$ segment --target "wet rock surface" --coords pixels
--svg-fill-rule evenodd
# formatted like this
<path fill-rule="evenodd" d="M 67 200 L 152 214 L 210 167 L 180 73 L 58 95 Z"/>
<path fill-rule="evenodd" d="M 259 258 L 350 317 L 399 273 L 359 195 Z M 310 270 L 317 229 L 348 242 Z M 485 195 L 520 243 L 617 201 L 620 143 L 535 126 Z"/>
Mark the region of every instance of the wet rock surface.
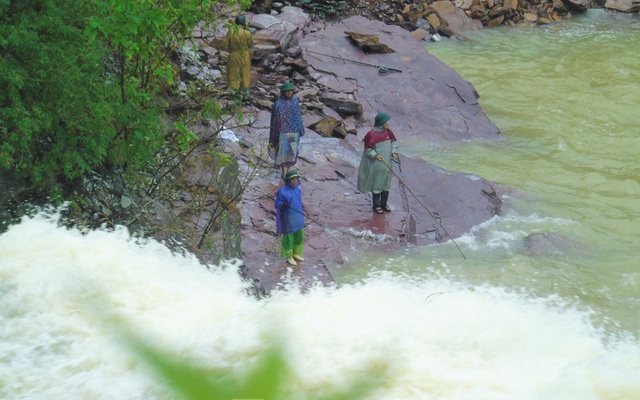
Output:
<path fill-rule="evenodd" d="M 256 42 L 253 64 L 252 95 L 244 110 L 253 122 L 234 130 L 241 141 L 228 143 L 247 172 L 256 164 L 256 154 L 266 151 L 270 111 L 284 81 L 291 81 L 296 85 L 307 133 L 303 139 L 298 167 L 301 171 L 307 224 L 304 262 L 294 268 L 288 267 L 279 256 L 280 239 L 275 233 L 273 197 L 281 182 L 279 173 L 267 158 L 257 162 L 257 176 L 248 187 L 238 208 L 242 215 L 242 253 L 245 264 L 244 273 L 261 290 L 271 290 L 281 285 L 286 276 L 300 280 L 303 286 L 334 283 L 327 267 L 350 262 L 364 253 L 394 251 L 406 246 L 424 245 L 456 238 L 500 212 L 501 194 L 511 188 L 501 188 L 479 177 L 442 169 L 423 160 L 402 155 L 402 170 L 396 164 L 390 200 L 393 212 L 380 215 L 371 213 L 370 194 L 355 191 L 356 172 L 362 150 L 362 138 L 371 127 L 374 115 L 380 111 L 392 115 L 391 127 L 400 141 L 400 152 L 422 142 L 447 145 L 474 140 L 501 140 L 497 127 L 487 118 L 477 102 L 478 96 L 474 88 L 454 71 L 430 55 L 422 42 L 426 40 L 441 40 L 440 36 L 462 39 L 473 36 L 472 31 L 484 27 L 521 24 L 541 25 L 567 18 L 588 8 L 614 8 L 614 2 L 573 0 L 559 1 L 434 1 L 407 4 L 401 1 L 363 0 L 350 1 L 312 0 L 300 8 L 290 6 L 290 2 L 254 2 L 253 13 L 246 14 Z M 216 85 L 221 85 L 227 55 L 215 45 L 227 30 L 222 26 L 215 32 L 201 32 L 193 37 L 204 65 L 202 70 L 191 68 L 191 77 L 203 76 Z"/>
<path fill-rule="evenodd" d="M 300 281 L 302 287 L 334 284 L 329 268 L 352 262 L 363 254 L 395 252 L 409 246 L 422 246 L 454 239 L 499 213 L 502 202 L 493 185 L 480 177 L 442 169 L 419 158 L 409 156 L 406 150 L 419 143 L 450 145 L 463 141 L 502 140 L 499 130 L 486 116 L 478 103 L 478 95 L 472 85 L 430 54 L 416 37 L 406 29 L 356 15 L 334 23 L 314 21 L 298 7 L 284 7 L 276 15 L 246 14 L 256 40 L 250 101 L 243 103 L 243 115 L 232 128 L 235 138 L 223 138 L 226 148 L 235 154 L 244 175 L 255 174 L 238 205 L 241 215 L 243 273 L 261 291 L 272 291 L 289 278 Z M 266 154 L 271 110 L 280 93 L 279 86 L 286 81 L 294 82 L 307 133 L 301 138 L 300 155 L 296 168 L 300 171 L 306 219 L 304 261 L 291 268 L 280 256 L 280 237 L 275 232 L 274 196 L 283 181 Z M 391 115 L 390 126 L 399 141 L 401 163 L 390 166 L 394 172 L 389 200 L 392 211 L 382 214 L 372 212 L 370 193 L 361 193 L 356 190 L 357 172 L 363 149 L 362 139 L 371 128 L 378 111 Z M 201 41 L 208 45 L 207 70 L 224 72 L 226 53 L 215 45 L 226 32 L 222 27 L 215 32 L 202 32 Z M 204 37 L 215 37 L 207 43 Z"/>
<path fill-rule="evenodd" d="M 235 153 L 243 171 L 256 173 L 238 206 L 242 215 L 242 252 L 245 265 L 243 274 L 262 290 L 269 291 L 279 287 L 287 277 L 299 280 L 304 288 L 315 284 L 330 285 L 334 282 L 328 269 L 355 260 L 359 254 L 395 251 L 414 245 L 423 246 L 456 238 L 500 212 L 501 201 L 493 186 L 482 178 L 440 168 L 421 159 L 406 155 L 402 150 L 424 141 L 442 144 L 473 140 L 501 140 L 499 130 L 486 116 L 478 104 L 475 89 L 450 68 L 431 56 L 411 33 L 401 28 L 355 16 L 336 24 L 316 25 L 304 18 L 298 18 L 296 23 L 282 25 L 293 39 L 273 53 L 272 59 L 297 59 L 297 68 L 281 69 L 277 62 L 267 69 L 261 59 L 255 60 L 258 72 L 251 101 L 245 105 L 244 120 L 233 130 L 238 139 L 226 141 L 227 149 Z M 279 84 L 286 80 L 294 81 L 307 130 L 301 140 L 300 155 L 296 168 L 300 171 L 306 219 L 304 261 L 293 268 L 280 257 L 280 237 L 275 232 L 275 211 L 273 205 L 275 193 L 283 183 L 279 171 L 265 155 L 269 132 L 270 107 L 279 93 Z M 370 193 L 361 193 L 356 190 L 357 172 L 363 149 L 362 138 L 371 129 L 377 111 L 391 114 L 390 128 L 396 133 L 400 146 L 401 164 L 390 166 L 394 171 L 390 199 L 391 212 L 380 214 L 372 213 Z M 376 48 L 391 49 L 381 53 L 364 53 L 373 50 L 354 40 L 354 31 L 360 38 L 374 35 Z M 282 37 L 286 34 L 274 33 L 278 23 L 263 23 L 273 31 L 264 37 Z M 287 21 L 299 11 L 289 9 Z M 377 64 L 393 69 L 381 72 Z"/>
<path fill-rule="evenodd" d="M 394 132 L 400 133 L 404 140 L 426 140 L 439 143 L 462 140 L 498 139 L 499 130 L 485 115 L 479 105 L 477 93 L 471 84 L 465 81 L 453 70 L 428 53 L 421 44 L 408 31 L 396 26 L 390 26 L 378 21 L 371 21 L 359 16 L 354 16 L 336 24 L 329 25 L 323 30 L 306 35 L 301 41 L 303 56 L 309 64 L 308 70 L 313 81 L 321 84 L 328 91 L 338 93 L 345 97 L 351 97 L 362 106 L 361 119 L 369 129 L 377 112 L 385 112 L 393 117 Z M 354 45 L 348 33 L 353 31 L 377 36 L 380 42 L 392 49 L 391 53 L 366 53 L 361 47 Z M 347 117 L 351 115 L 340 109 L 335 110 L 339 115 Z M 394 68 L 386 73 L 379 68 Z"/>
<path fill-rule="evenodd" d="M 339 265 L 363 252 L 383 252 L 394 251 L 410 245 L 425 245 L 449 240 L 469 231 L 473 227 L 499 213 L 501 203 L 492 185 L 479 177 L 444 170 L 423 160 L 401 155 L 401 166 L 395 166 L 390 198 L 391 213 L 378 214 L 371 212 L 371 194 L 358 192 L 356 188 L 358 166 L 362 150 L 360 140 L 364 135 L 364 130 L 350 140 L 323 137 L 309 129 L 301 141 L 301 155 L 296 166 L 302 175 L 301 182 L 306 219 L 304 261 L 295 267 L 289 267 L 279 255 L 280 237 L 275 232 L 274 194 L 283 183 L 278 170 L 265 160 L 258 169 L 258 174 L 247 189 L 239 206 L 242 211 L 242 247 L 245 265 L 245 276 L 267 291 L 277 288 L 285 276 L 291 276 L 306 286 L 316 283 L 329 284 L 333 282 L 328 267 Z M 269 112 L 256 110 L 255 123 L 236 131 L 244 144 L 259 148 L 268 138 Z M 250 156 L 240 156 L 245 168 L 249 169 Z M 242 153 L 240 142 L 228 145 Z"/>
<path fill-rule="evenodd" d="M 523 242 L 524 246 L 524 252 L 529 256 L 536 257 L 553 256 L 564 255 L 569 252 L 578 252 L 587 250 L 582 246 L 563 235 L 555 232 L 546 232 L 544 233 L 539 233 L 531 234 L 524 238 Z"/>

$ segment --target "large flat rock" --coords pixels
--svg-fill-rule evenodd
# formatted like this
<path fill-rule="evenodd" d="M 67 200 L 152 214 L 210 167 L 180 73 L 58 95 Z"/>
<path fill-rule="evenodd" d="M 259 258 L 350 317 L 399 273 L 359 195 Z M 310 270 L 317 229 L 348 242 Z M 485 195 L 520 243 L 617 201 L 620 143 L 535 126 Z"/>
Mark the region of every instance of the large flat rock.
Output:
<path fill-rule="evenodd" d="M 379 112 L 384 112 L 392 116 L 392 129 L 407 141 L 416 137 L 436 143 L 466 140 L 495 140 L 499 138 L 499 129 L 488 119 L 478 103 L 478 95 L 474 87 L 453 70 L 428 52 L 420 41 L 416 40 L 408 31 L 396 26 L 389 26 L 379 21 L 371 21 L 359 16 L 355 16 L 304 37 L 300 43 L 314 79 L 335 91 L 353 94 L 364 106 L 365 126 L 372 126 L 375 115 Z M 394 49 L 395 53 L 377 54 L 367 54 L 346 35 L 346 31 L 377 35 L 379 41 Z M 362 64 L 369 64 L 397 69 L 403 72 L 380 73 L 378 68 Z"/>
<path fill-rule="evenodd" d="M 274 195 L 282 182 L 279 171 L 265 155 L 269 132 L 270 112 L 254 109 L 245 110 L 252 119 L 252 123 L 234 130 L 244 145 L 229 142 L 228 147 L 235 151 L 245 172 L 255 168 L 256 175 L 247 188 L 239 205 L 242 213 L 242 248 L 245 264 L 245 275 L 267 291 L 277 288 L 287 276 L 298 279 L 304 288 L 316 284 L 328 285 L 334 283 L 328 267 L 344 264 L 364 253 L 396 251 L 406 246 L 431 244 L 457 238 L 475 226 L 495 216 L 500 210 L 501 202 L 492 184 L 480 177 L 442 169 L 423 160 L 401 154 L 401 165 L 395 165 L 390 197 L 391 213 L 379 214 L 372 213 L 370 194 L 356 191 L 357 170 L 363 149 L 362 139 L 372 125 L 376 113 L 384 112 L 392 115 L 391 126 L 398 139 L 401 153 L 417 141 L 449 143 L 472 140 L 500 140 L 499 130 L 486 116 L 478 104 L 475 89 L 453 70 L 436 59 L 407 31 L 357 16 L 304 37 L 301 42 L 304 58 L 309 61 L 312 78 L 329 90 L 354 96 L 363 106 L 363 114 L 356 128 L 357 134 L 349 134 L 346 139 L 326 138 L 309 129 L 302 139 L 297 168 L 300 172 L 306 218 L 305 261 L 291 269 L 279 256 L 280 238 L 275 232 Z M 377 34 L 381 42 L 394 49 L 394 53 L 366 54 L 349 40 L 345 31 Z M 403 71 L 380 74 L 377 68 L 316 54 L 324 53 L 365 63 L 390 67 Z M 307 114 L 304 121 L 318 120 Z"/>
<path fill-rule="evenodd" d="M 294 268 L 289 267 L 279 256 L 280 238 L 275 232 L 275 214 L 273 204 L 275 192 L 282 183 L 279 170 L 273 168 L 270 161 L 258 162 L 237 144 L 232 144 L 241 155 L 240 159 L 245 171 L 257 167 L 257 174 L 247 189 L 239 206 L 242 212 L 242 249 L 244 256 L 246 276 L 268 291 L 278 287 L 287 276 L 298 279 L 304 288 L 314 284 L 332 284 L 333 280 L 328 267 L 341 265 L 364 252 L 391 252 L 410 245 L 425 245 L 449 240 L 469 231 L 472 227 L 496 215 L 500 208 L 500 202 L 491 184 L 478 177 L 442 169 L 416 158 L 401 155 L 401 168 L 395 165 L 389 204 L 394 209 L 391 213 L 377 214 L 372 212 L 370 194 L 356 191 L 357 170 L 363 145 L 354 146 L 347 140 L 323 137 L 312 131 L 308 131 L 301 141 L 301 155 L 296 166 L 302 175 L 301 182 L 306 219 L 304 261 Z M 250 126 L 237 129 L 236 134 L 255 149 L 263 148 L 268 139 L 269 112 L 257 111 L 257 121 Z M 358 144 L 363 135 L 359 135 L 354 139 Z"/>

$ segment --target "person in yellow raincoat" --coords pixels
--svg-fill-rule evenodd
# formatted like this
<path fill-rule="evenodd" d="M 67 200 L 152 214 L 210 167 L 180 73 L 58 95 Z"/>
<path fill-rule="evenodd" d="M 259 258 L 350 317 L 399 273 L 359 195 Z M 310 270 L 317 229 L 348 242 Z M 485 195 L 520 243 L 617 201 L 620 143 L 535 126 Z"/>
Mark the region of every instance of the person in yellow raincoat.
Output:
<path fill-rule="evenodd" d="M 238 15 L 235 20 L 236 26 L 231 26 L 224 40 L 222 50 L 229 51 L 229 56 L 227 64 L 226 76 L 227 86 L 235 91 L 236 94 L 244 97 L 248 97 L 251 71 L 251 63 L 254 52 L 250 49 L 254 46 L 253 36 L 246 26 L 246 18 L 242 15 Z"/>

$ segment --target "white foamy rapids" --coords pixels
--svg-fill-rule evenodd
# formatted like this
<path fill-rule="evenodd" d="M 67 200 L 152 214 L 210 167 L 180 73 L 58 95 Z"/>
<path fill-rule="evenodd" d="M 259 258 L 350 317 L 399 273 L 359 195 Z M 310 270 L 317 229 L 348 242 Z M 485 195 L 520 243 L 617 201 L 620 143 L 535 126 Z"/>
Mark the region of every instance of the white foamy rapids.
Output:
<path fill-rule="evenodd" d="M 365 239 L 369 240 L 373 242 L 382 243 L 388 239 L 388 235 L 384 234 L 376 234 L 369 230 L 357 230 L 352 228 L 348 228 L 348 233 L 352 236 L 356 238 Z"/>
<path fill-rule="evenodd" d="M 640 345 L 633 340 L 608 338 L 589 323 L 589 314 L 565 306 L 560 299 L 531 298 L 492 287 L 466 287 L 448 280 L 419 281 L 380 274 L 360 284 L 335 288 L 316 287 L 304 295 L 295 290 L 278 292 L 259 301 L 245 293 L 246 284 L 239 279 L 236 266 L 205 268 L 192 257 L 175 255 L 156 242 L 138 244 L 123 232 L 94 231 L 86 234 L 57 227 L 55 223 L 41 216 L 24 221 L 0 236 L 0 399 L 165 399 L 173 396 L 119 340 L 112 326 L 122 316 L 148 343 L 210 368 L 222 368 L 240 376 L 270 342 L 273 331 L 284 340 L 286 357 L 292 372 L 287 380 L 292 399 L 308 399 L 357 379 L 371 370 L 383 373 L 380 387 L 369 399 L 564 399 L 640 399 Z"/>
<path fill-rule="evenodd" d="M 505 215 L 495 216 L 488 220 L 472 228 L 468 234 L 456 239 L 459 244 L 463 244 L 468 248 L 475 250 L 482 248 L 489 249 L 500 249 L 511 250 L 515 247 L 520 247 L 523 239 L 532 233 L 547 232 L 569 232 L 575 235 L 576 231 L 579 227 L 575 221 L 560 218 L 542 217 L 535 214 L 523 216 L 514 211 L 509 211 Z"/>

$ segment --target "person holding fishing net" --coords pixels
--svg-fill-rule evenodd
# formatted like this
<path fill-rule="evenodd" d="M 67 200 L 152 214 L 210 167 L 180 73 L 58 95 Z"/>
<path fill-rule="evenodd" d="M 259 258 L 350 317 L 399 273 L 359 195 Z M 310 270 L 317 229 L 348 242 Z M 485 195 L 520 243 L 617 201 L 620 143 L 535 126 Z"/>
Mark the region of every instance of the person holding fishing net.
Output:
<path fill-rule="evenodd" d="M 393 172 L 389 167 L 391 161 L 398 162 L 398 147 L 396 138 L 393 132 L 388 128 L 390 116 L 384 113 L 378 113 L 375 118 L 374 124 L 374 128 L 365 135 L 364 140 L 364 149 L 359 167 L 357 185 L 357 189 L 361 192 L 372 192 L 372 208 L 374 212 L 381 214 L 386 211 L 391 212 L 388 202 L 391 179 Z"/>

